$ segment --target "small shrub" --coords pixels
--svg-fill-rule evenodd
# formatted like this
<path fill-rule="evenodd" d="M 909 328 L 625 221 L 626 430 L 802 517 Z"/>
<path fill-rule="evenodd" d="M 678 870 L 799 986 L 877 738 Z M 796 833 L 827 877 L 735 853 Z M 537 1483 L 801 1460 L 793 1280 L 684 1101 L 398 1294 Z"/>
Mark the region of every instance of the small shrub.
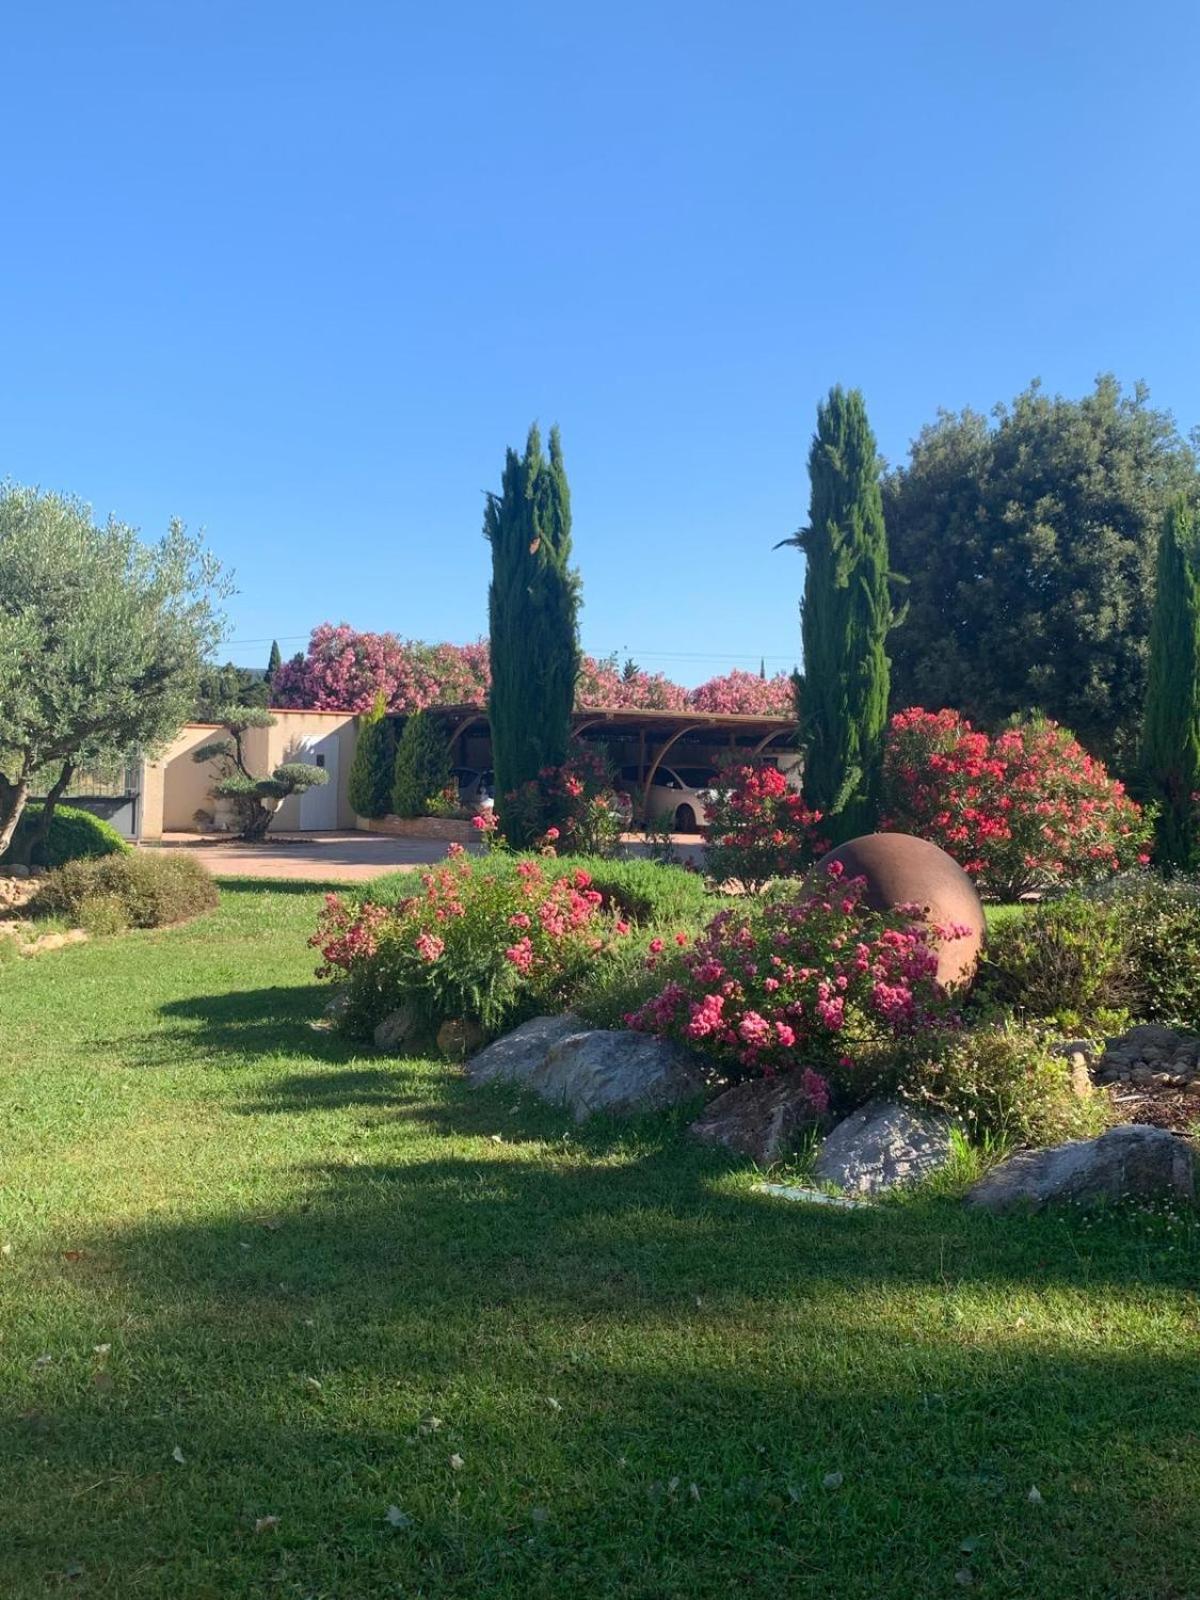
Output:
<path fill-rule="evenodd" d="M 130 847 L 117 831 L 106 821 L 83 809 L 60 804 L 55 807 L 46 841 L 33 850 L 32 865 L 54 868 L 74 860 L 98 858 L 127 853 Z M 4 861 L 24 859 L 27 842 L 42 817 L 42 805 L 35 802 L 26 807 Z"/>
<path fill-rule="evenodd" d="M 119 905 L 125 927 L 152 928 L 188 920 L 216 907 L 219 898 L 217 887 L 206 867 L 190 855 L 161 852 L 141 852 L 70 862 L 47 875 L 29 905 L 33 915 L 63 916 L 75 925 L 86 925 L 82 919 L 89 914 L 110 921 Z"/>
<path fill-rule="evenodd" d="M 1128 1007 L 1134 995 L 1124 920 L 1116 909 L 1076 895 L 1031 908 L 991 928 L 977 985 L 977 997 L 1037 1018 L 1052 1018 L 1068 1029 L 1110 1019 L 1108 1015 Z"/>
<path fill-rule="evenodd" d="M 343 1025 L 360 1036 L 401 1005 L 409 1005 L 431 1029 L 452 1018 L 474 1020 L 489 1034 L 535 1010 L 564 1010 L 575 985 L 591 965 L 629 932 L 629 924 L 606 913 L 586 871 L 563 872 L 554 862 L 527 858 L 503 865 L 492 856 L 476 862 L 453 846 L 447 863 L 417 877 L 408 875 L 409 895 L 386 906 L 365 897 L 355 903 L 330 894 L 311 943 L 322 951 L 318 975 L 345 977 L 347 1001 Z"/>
<path fill-rule="evenodd" d="M 1184 878 L 1164 880 L 1153 874 L 1133 874 L 1094 889 L 1088 896 L 1090 909 L 1097 915 L 1115 916 L 1121 928 L 1129 974 L 1129 1007 L 1138 1018 L 1192 1031 L 1200 1029 L 1200 881 Z"/>
<path fill-rule="evenodd" d="M 1070 732 L 1042 718 L 1013 723 L 992 739 L 951 710 L 933 713 L 912 707 L 893 716 L 889 727 L 884 759 L 885 827 L 931 839 L 959 862 L 989 897 L 1006 902 L 1032 891 L 1083 884 L 1131 867 L 1146 856 L 1153 824 L 1100 763 L 1088 755 Z"/>
<path fill-rule="evenodd" d="M 797 901 L 774 899 L 727 908 L 717 915 L 660 990 L 628 1017 L 630 1026 L 676 1039 L 713 1059 L 723 1074 L 732 1079 L 803 1070 L 814 1104 L 822 1110 L 832 1082 L 838 1097 L 856 1101 L 855 1081 L 861 1056 L 874 1052 L 880 1042 L 937 1026 L 951 1015 L 948 1001 L 936 982 L 938 932 L 902 911 L 873 912 L 864 902 L 865 880 L 843 881 L 841 863 L 833 863 L 825 893 Z"/>
<path fill-rule="evenodd" d="M 398 817 L 413 818 L 427 815 L 431 800 L 445 791 L 451 780 L 449 749 L 445 733 L 434 717 L 423 711 L 417 711 L 408 717 L 396 747 L 390 808 Z"/>
<path fill-rule="evenodd" d="M 570 853 L 610 857 L 619 846 L 623 814 L 627 813 L 630 799 L 615 792 L 610 765 L 600 749 L 576 749 L 562 766 L 545 768 L 536 777 L 505 797 L 501 808 L 504 833 L 510 844 L 523 849 L 542 839 Z"/>
<path fill-rule="evenodd" d="M 705 858 L 708 875 L 717 883 L 734 882 L 753 894 L 775 879 L 798 876 L 827 850 L 828 842 L 820 833 L 821 814 L 808 809 L 801 795 L 790 786 L 785 776 L 773 767 L 748 765 L 728 770 L 707 805 Z"/>
<path fill-rule="evenodd" d="M 1083 1098 L 1074 1092 L 1067 1059 L 1052 1052 L 1049 1041 L 1028 1028 L 985 1026 L 918 1039 L 897 1058 L 894 1083 L 899 1093 L 925 1107 L 950 1114 L 964 1124 L 973 1142 L 1041 1146 L 1096 1135 L 1111 1121 L 1110 1101 L 1098 1090 Z"/>
<path fill-rule="evenodd" d="M 596 1028 L 624 1029 L 629 1016 L 636 1012 L 676 978 L 675 961 L 683 953 L 668 936 L 661 940 L 663 948 L 657 959 L 648 959 L 647 939 L 644 935 L 639 939 L 630 939 L 610 951 L 603 960 L 593 963 L 581 977 L 570 998 L 570 1009 Z"/>
<path fill-rule="evenodd" d="M 124 931 L 129 925 L 126 908 L 121 898 L 114 893 L 95 893 L 87 896 L 80 902 L 77 917 L 78 925 L 93 937 L 111 935 Z"/>

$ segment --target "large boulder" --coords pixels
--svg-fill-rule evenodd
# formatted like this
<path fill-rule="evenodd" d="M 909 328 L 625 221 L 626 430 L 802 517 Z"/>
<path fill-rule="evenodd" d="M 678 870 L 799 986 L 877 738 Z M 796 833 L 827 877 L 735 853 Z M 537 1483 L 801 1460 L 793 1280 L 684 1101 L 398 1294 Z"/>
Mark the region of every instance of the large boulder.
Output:
<path fill-rule="evenodd" d="M 952 1147 L 952 1124 L 948 1118 L 883 1098 L 868 1102 L 837 1125 L 825 1141 L 814 1168 L 817 1178 L 851 1194 L 872 1195 L 893 1187 L 918 1182 L 938 1171 L 948 1161 Z"/>
<path fill-rule="evenodd" d="M 549 1102 L 569 1108 L 579 1122 L 598 1110 L 614 1114 L 655 1110 L 691 1099 L 704 1090 L 704 1076 L 698 1063 L 675 1043 L 633 1032 L 588 1029 L 576 1016 L 534 1018 L 486 1048 L 467 1063 L 466 1073 L 472 1083 L 510 1082 L 531 1089 Z"/>
<path fill-rule="evenodd" d="M 529 1086 L 550 1102 L 566 1105 L 579 1122 L 597 1111 L 618 1114 L 658 1110 L 693 1099 L 705 1090 L 704 1074 L 695 1059 L 673 1042 L 630 1031 L 592 1030 L 569 1035 L 552 1046 L 543 1063 L 529 1078 Z"/>
<path fill-rule="evenodd" d="M 1126 1123 L 1094 1139 L 1069 1142 L 1043 1150 L 1022 1152 L 999 1164 L 968 1192 L 966 1204 L 998 1213 L 1020 1210 L 1035 1211 L 1058 1201 L 1088 1205 L 1132 1199 L 1168 1199 L 1190 1203 L 1196 1196 L 1195 1152 L 1189 1143 L 1160 1128 Z"/>
<path fill-rule="evenodd" d="M 973 979 L 987 928 L 982 903 L 969 875 L 947 853 L 929 841 L 901 833 L 877 833 L 853 839 L 831 851 L 814 868 L 808 880 L 810 890 L 822 891 L 828 883 L 827 868 L 836 861 L 843 867 L 845 878 L 865 878 L 865 903 L 876 911 L 889 911 L 908 905 L 919 906 L 924 923 L 945 928 L 955 926 L 968 930 L 961 936 L 939 944 L 938 982 L 945 988 L 965 986 Z"/>
<path fill-rule="evenodd" d="M 801 1133 L 818 1126 L 821 1119 L 803 1088 L 800 1074 L 784 1074 L 768 1079 L 754 1079 L 735 1085 L 718 1095 L 689 1127 L 692 1135 L 703 1142 L 721 1145 L 766 1167 L 790 1156 Z"/>
<path fill-rule="evenodd" d="M 472 1083 L 478 1085 L 496 1082 L 526 1084 L 535 1070 L 543 1064 L 552 1045 L 573 1034 L 585 1031 L 586 1025 L 577 1017 L 569 1013 L 565 1015 L 535 1017 L 498 1039 L 478 1053 L 466 1064 L 466 1073 Z"/>

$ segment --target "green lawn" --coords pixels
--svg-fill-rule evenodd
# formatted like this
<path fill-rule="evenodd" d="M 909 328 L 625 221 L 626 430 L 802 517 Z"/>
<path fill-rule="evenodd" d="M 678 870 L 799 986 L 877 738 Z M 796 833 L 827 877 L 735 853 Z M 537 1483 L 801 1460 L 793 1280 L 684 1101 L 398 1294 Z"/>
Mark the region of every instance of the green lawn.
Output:
<path fill-rule="evenodd" d="M 0 969 L 0 1595 L 373 1600 L 396 1597 L 917 1597 L 960 1594 L 1172 1600 L 1200 1594 L 1200 1310 L 1195 1222 L 1156 1214 L 994 1221 L 933 1198 L 853 1214 L 784 1205 L 751 1194 L 749 1170 L 679 1139 L 669 1121 L 582 1131 L 503 1092 L 471 1094 L 445 1065 L 366 1058 L 308 1027 L 323 1003 L 304 941 L 320 898 L 313 889 L 229 884 L 220 913 L 188 928 L 94 943 Z"/>

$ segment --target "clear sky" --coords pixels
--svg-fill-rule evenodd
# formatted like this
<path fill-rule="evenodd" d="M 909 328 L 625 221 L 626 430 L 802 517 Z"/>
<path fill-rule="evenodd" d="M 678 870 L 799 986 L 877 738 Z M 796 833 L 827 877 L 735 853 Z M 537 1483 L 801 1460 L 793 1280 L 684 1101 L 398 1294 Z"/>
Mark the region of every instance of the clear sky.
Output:
<path fill-rule="evenodd" d="M 817 400 L 834 381 L 863 387 L 883 453 L 894 461 L 938 407 L 989 406 L 1039 375 L 1049 388 L 1079 394 L 1101 369 L 1146 382 L 1186 428 L 1200 421 L 1199 5 L 1189 0 L 1011 0 L 998 7 L 943 0 L 812 5 L 791 0 L 619 0 L 551 7 L 487 0 L 444 5 L 296 0 L 48 0 L 6 7 L 3 15 L 0 476 L 67 490 L 156 534 L 174 513 L 206 535 L 237 576 L 229 655 L 259 665 L 273 635 L 290 655 L 321 619 L 433 639 L 469 639 L 484 631 L 488 553 L 480 534 L 483 495 L 533 418 L 560 424 L 573 492 L 585 644 L 695 682 L 732 664 L 789 668 L 797 658 L 802 559 L 771 547 L 805 519 L 807 451 Z"/>

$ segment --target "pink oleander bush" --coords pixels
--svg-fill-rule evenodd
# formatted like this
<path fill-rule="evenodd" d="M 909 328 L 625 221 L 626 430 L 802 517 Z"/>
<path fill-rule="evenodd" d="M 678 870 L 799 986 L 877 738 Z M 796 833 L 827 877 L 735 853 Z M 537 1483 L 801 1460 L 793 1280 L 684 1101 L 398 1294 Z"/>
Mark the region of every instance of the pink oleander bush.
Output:
<path fill-rule="evenodd" d="M 750 714 L 768 716 L 791 717 L 795 715 L 795 685 L 788 673 L 766 678 L 735 668 L 727 674 L 714 677 L 687 694 L 687 704 L 691 709 L 728 714 Z"/>
<path fill-rule="evenodd" d="M 1015 723 L 991 738 L 954 712 L 911 708 L 892 716 L 884 756 L 884 828 L 921 835 L 942 847 L 962 865 L 988 897 L 1006 902 L 1032 891 L 1083 884 L 1147 862 L 1152 821 L 1099 762 L 1088 755 L 1069 731 L 1041 718 Z"/>
<path fill-rule="evenodd" d="M 707 1056 L 730 1079 L 799 1072 L 815 1112 L 824 1111 L 832 1094 L 844 1102 L 866 1097 L 865 1062 L 884 1044 L 955 1023 L 954 1004 L 937 983 L 937 941 L 962 936 L 963 928 L 934 929 L 919 921 L 916 906 L 880 913 L 866 906 L 864 879 L 845 880 L 840 862 L 829 867 L 827 887 L 813 898 L 767 900 L 721 911 L 673 967 L 665 986 L 625 1018 L 630 1027 L 674 1039 Z M 662 960 L 663 945 L 656 940 L 647 962 Z"/>
<path fill-rule="evenodd" d="M 340 979 L 345 985 L 346 1009 L 343 1021 L 349 1032 L 363 1036 L 392 1011 L 407 1005 L 431 1031 L 445 1020 L 465 1018 L 478 1022 L 488 1035 L 536 1010 L 562 1010 L 572 983 L 630 931 L 628 923 L 606 911 L 587 871 L 555 872 L 554 861 L 519 860 L 516 865 L 469 858 L 460 846 L 453 846 L 447 862 L 421 875 L 414 895 L 386 906 L 329 894 L 310 944 L 322 954 L 317 976 Z"/>
<path fill-rule="evenodd" d="M 607 762 L 597 750 L 577 747 L 562 766 L 545 768 L 537 777 L 501 799 L 501 823 L 510 843 L 521 848 L 536 843 L 551 844 L 557 853 L 605 856 L 614 852 L 621 836 L 622 820 L 631 814 L 631 797 L 615 790 Z"/>
<path fill-rule="evenodd" d="M 799 875 L 830 847 L 821 830 L 821 813 L 808 809 L 802 797 L 775 767 L 747 765 L 726 770 L 706 808 L 705 855 L 707 875 L 717 883 L 734 882 L 747 892 L 756 893 L 772 879 Z"/>

